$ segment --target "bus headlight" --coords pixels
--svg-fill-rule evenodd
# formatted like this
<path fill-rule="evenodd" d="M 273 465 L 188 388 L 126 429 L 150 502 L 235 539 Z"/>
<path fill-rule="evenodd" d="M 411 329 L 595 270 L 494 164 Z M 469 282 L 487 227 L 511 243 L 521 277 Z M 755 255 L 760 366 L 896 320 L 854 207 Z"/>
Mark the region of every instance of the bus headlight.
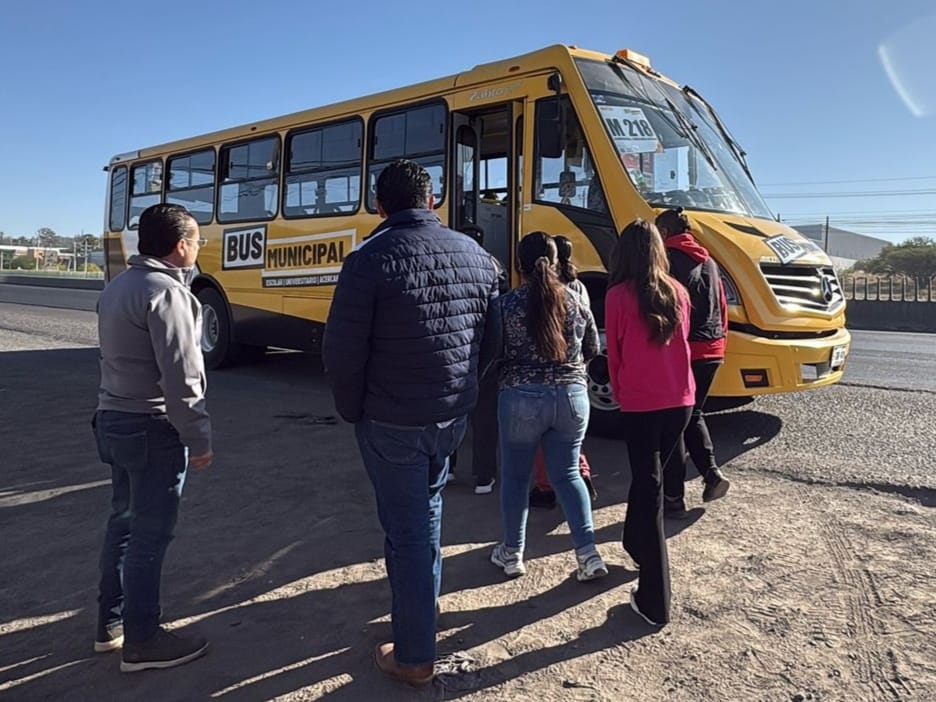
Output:
<path fill-rule="evenodd" d="M 725 292 L 726 300 L 728 305 L 742 306 L 742 301 L 737 288 L 730 276 L 720 268 L 719 271 L 721 281 Z"/>

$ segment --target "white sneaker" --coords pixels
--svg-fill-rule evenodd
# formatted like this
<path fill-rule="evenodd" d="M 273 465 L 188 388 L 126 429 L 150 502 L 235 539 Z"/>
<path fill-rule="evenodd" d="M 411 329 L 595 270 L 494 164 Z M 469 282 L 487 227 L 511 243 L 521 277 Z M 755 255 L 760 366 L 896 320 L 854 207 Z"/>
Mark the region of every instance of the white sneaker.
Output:
<path fill-rule="evenodd" d="M 496 481 L 492 478 L 489 482 L 485 483 L 476 483 L 474 490 L 474 494 L 478 495 L 491 494 L 493 491 L 493 487 Z"/>
<path fill-rule="evenodd" d="M 494 548 L 490 558 L 491 562 L 502 569 L 507 576 L 513 578 L 521 576 L 527 572 L 523 560 L 523 555 L 519 550 L 512 549 L 501 543 Z"/>
<path fill-rule="evenodd" d="M 591 551 L 583 555 L 576 555 L 578 566 L 576 576 L 578 581 L 581 582 L 594 580 L 608 575 L 608 569 L 596 549 Z"/>

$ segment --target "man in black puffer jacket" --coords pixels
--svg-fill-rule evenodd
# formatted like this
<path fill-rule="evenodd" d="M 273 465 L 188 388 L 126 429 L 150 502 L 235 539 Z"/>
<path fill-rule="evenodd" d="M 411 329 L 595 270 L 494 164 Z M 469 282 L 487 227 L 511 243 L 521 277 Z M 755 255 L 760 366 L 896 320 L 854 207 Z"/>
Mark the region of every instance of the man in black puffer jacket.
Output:
<path fill-rule="evenodd" d="M 374 655 L 378 667 L 388 676 L 410 685 L 421 686 L 431 683 L 435 656 L 436 605 L 441 575 L 440 526 L 442 505 L 441 492 L 448 474 L 448 458 L 465 434 L 468 414 L 477 403 L 480 347 L 490 302 L 497 296 L 497 279 L 490 255 L 469 237 L 443 226 L 434 212 L 431 176 L 413 161 L 394 161 L 381 172 L 376 187 L 377 208 L 384 220 L 345 261 L 340 274 L 325 331 L 323 357 L 339 414 L 354 424 L 362 458 L 375 491 L 379 518 L 384 530 L 386 565 L 392 593 L 392 622 L 394 641 L 379 645 Z"/>

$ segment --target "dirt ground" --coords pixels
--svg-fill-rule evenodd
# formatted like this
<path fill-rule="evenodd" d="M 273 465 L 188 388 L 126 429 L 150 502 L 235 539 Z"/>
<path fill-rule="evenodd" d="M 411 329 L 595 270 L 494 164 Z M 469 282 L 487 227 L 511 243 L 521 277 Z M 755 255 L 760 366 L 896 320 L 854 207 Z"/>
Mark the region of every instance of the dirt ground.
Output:
<path fill-rule="evenodd" d="M 210 376 L 210 405 L 215 420 L 217 463 L 209 472 L 189 475 L 178 527 L 163 573 L 164 618 L 174 626 L 198 628 L 213 646 L 205 658 L 176 670 L 120 674 L 118 654 L 93 654 L 96 558 L 109 499 L 106 468 L 97 461 L 88 427 L 96 383 L 95 349 L 5 352 L 0 363 L 0 466 L 0 700 L 63 700 L 554 700 L 936 700 L 936 520 L 932 506 L 902 496 L 793 481 L 783 473 L 798 455 L 745 449 L 747 412 L 717 423 L 716 441 L 734 447 L 728 469 L 735 486 L 725 500 L 694 510 L 692 520 L 669 524 L 674 601 L 674 621 L 660 632 L 649 628 L 628 609 L 627 597 L 637 578 L 619 544 L 629 474 L 622 443 L 589 439 L 587 445 L 600 495 L 594 509 L 599 546 L 611 569 L 608 578 L 592 583 L 576 583 L 571 545 L 560 511 L 533 511 L 528 527 L 528 575 L 509 582 L 487 559 L 500 530 L 497 496 L 475 496 L 464 478 L 446 488 L 443 539 L 445 554 L 438 680 L 419 693 L 382 679 L 371 663 L 372 647 L 389 637 L 389 593 L 382 562 L 382 536 L 350 426 L 336 422 L 320 371 L 296 355 Z M 698 479 L 687 487 L 692 503 L 701 505 Z"/>

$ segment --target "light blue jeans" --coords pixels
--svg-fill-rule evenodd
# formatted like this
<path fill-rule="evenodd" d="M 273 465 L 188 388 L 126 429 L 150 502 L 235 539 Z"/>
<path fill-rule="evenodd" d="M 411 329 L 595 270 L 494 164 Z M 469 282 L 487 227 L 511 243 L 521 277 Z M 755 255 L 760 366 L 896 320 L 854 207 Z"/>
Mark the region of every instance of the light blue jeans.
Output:
<path fill-rule="evenodd" d="M 594 534 L 589 496 L 579 471 L 579 455 L 587 427 L 590 407 L 586 387 L 580 384 L 562 385 L 531 385 L 502 388 L 498 400 L 498 418 L 502 464 L 501 502 L 505 545 L 522 551 L 524 547 L 530 485 L 537 448 L 542 445 L 547 473 L 569 525 L 575 549 L 594 545 Z"/>

